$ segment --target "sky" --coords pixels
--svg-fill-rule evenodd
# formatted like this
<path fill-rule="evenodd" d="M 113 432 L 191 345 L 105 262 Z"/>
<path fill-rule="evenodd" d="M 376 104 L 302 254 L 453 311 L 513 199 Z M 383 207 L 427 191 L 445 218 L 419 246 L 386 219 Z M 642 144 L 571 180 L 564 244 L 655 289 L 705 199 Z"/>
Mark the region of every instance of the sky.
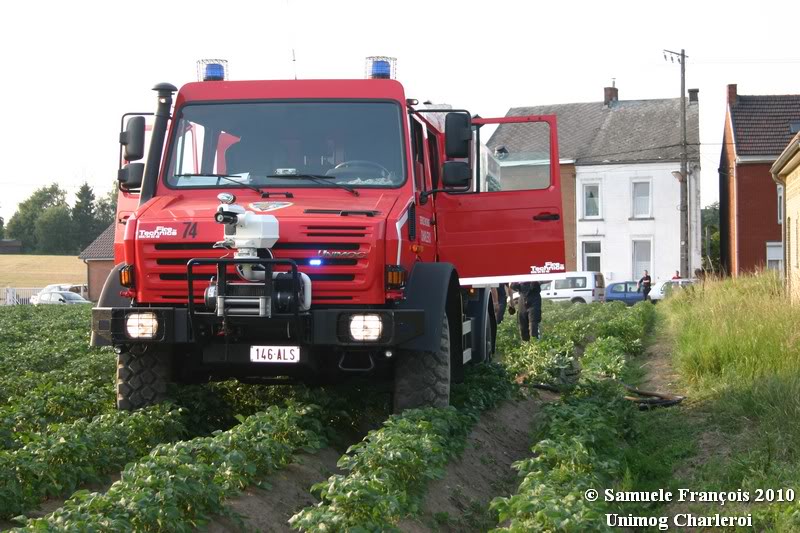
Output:
<path fill-rule="evenodd" d="M 3 5 L 4 29 L 0 32 L 1 68 L 0 99 L 4 108 L 0 144 L 4 171 L 0 176 L 0 215 L 8 221 L 17 205 L 37 188 L 57 181 L 71 196 L 86 180 L 98 195 L 111 191 L 117 172 L 119 119 L 124 112 L 154 111 L 156 100 L 151 86 L 163 81 L 179 85 L 196 80 L 196 60 L 206 58 L 228 59 L 231 79 L 362 78 L 366 55 L 385 55 L 397 57 L 397 74 L 409 97 L 465 108 L 484 117 L 504 116 L 509 107 L 602 100 L 604 88 L 615 78 L 621 100 L 679 97 L 680 66 L 663 60 L 662 49 L 687 50 L 687 88 L 699 88 L 703 206 L 718 199 L 717 174 L 725 110 L 726 84 L 737 82 L 740 94 L 800 94 L 800 50 L 796 44 L 800 2 L 762 0 L 758 2 L 678 1 L 669 2 L 625 1 L 425 1 L 279 0 L 210 2 L 137 0 L 134 10 L 129 2 L 10 2 Z"/>

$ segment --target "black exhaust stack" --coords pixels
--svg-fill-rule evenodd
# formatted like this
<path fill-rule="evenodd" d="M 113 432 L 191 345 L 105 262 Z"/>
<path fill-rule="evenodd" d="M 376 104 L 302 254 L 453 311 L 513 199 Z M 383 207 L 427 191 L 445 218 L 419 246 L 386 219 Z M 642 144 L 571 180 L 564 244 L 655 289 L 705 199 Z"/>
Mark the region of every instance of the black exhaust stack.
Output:
<path fill-rule="evenodd" d="M 167 83 L 159 83 L 152 89 L 157 92 L 158 102 L 146 164 L 140 197 L 140 206 L 151 199 L 154 195 L 156 187 L 165 137 L 170 117 L 170 111 L 172 104 L 172 95 L 178 90 L 174 85 Z"/>

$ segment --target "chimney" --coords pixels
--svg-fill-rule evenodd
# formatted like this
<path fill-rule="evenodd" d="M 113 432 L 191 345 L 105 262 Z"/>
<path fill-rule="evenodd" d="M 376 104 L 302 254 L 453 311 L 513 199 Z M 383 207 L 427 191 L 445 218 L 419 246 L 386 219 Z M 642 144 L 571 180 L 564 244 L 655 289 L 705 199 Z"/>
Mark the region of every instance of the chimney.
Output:
<path fill-rule="evenodd" d="M 615 81 L 612 81 L 612 87 L 604 87 L 604 107 L 609 107 L 614 102 L 618 101 L 618 90 L 615 86 Z"/>
<path fill-rule="evenodd" d="M 738 99 L 737 88 L 737 84 L 729 84 L 727 87 L 727 101 L 728 105 L 733 105 L 737 103 Z"/>
<path fill-rule="evenodd" d="M 698 97 L 699 89 L 694 88 L 696 89 L 690 89 L 688 90 L 689 96 L 689 104 L 697 104 L 698 102 Z"/>

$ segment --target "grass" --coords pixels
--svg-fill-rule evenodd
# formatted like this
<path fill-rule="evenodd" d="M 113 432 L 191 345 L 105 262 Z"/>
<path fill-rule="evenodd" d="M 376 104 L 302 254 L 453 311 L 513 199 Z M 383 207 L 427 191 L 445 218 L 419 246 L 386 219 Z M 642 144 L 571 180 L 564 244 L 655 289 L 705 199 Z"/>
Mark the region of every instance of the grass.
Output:
<path fill-rule="evenodd" d="M 87 267 L 77 256 L 20 255 L 0 255 L 0 288 L 11 287 L 30 287 L 41 288 L 48 284 L 61 283 L 81 284 L 87 281 Z"/>
<path fill-rule="evenodd" d="M 33 255 L 23 255 L 0 255 L 0 305 L 5 303 L 5 287 L 24 288 L 42 288 L 47 285 L 56 283 L 73 284 L 83 284 L 87 282 L 87 267 L 77 256 Z"/>
<path fill-rule="evenodd" d="M 660 328 L 673 344 L 673 364 L 678 371 L 688 399 L 681 407 L 656 412 L 640 413 L 636 425 L 635 446 L 628 454 L 629 483 L 635 490 L 674 489 L 679 487 L 707 491 L 746 491 L 755 499 L 757 489 L 786 489 L 800 487 L 800 456 L 796 444 L 800 438 L 800 358 L 800 308 L 791 306 L 785 296 L 781 279 L 770 272 L 732 279 L 714 280 L 678 294 L 658 306 Z M 702 504 L 657 506 L 642 510 L 659 515 L 690 511 L 698 513 L 752 514 L 756 530 L 793 531 L 800 529 L 799 495 L 792 503 L 729 503 L 723 508 L 714 504 Z"/>

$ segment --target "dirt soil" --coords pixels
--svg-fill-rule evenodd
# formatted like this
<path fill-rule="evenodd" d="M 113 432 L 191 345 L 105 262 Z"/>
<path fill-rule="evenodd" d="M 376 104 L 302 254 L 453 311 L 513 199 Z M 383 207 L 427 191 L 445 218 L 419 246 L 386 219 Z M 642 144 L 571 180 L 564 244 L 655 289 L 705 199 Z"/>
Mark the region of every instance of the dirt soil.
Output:
<path fill-rule="evenodd" d="M 544 393 L 540 397 L 507 403 L 483 416 L 469 436 L 463 455 L 447 467 L 444 478 L 430 483 L 419 519 L 400 522 L 399 529 L 405 532 L 444 531 L 481 531 L 479 515 L 493 497 L 515 493 L 518 480 L 510 464 L 530 455 L 531 433 L 542 403 L 557 398 L 556 394 Z M 338 472 L 336 465 L 341 453 L 329 447 L 314 454 L 300 456 L 299 461 L 267 478 L 269 489 L 250 488 L 230 502 L 230 508 L 243 517 L 243 524 L 228 518 L 218 518 L 201 531 L 212 533 L 230 533 L 244 531 L 289 532 L 288 519 L 300 510 L 319 501 L 309 492 L 311 486 Z M 448 524 L 441 524 L 446 515 Z"/>
<path fill-rule="evenodd" d="M 319 501 L 308 491 L 312 485 L 326 479 L 334 473 L 339 473 L 336 464 L 341 454 L 332 448 L 326 448 L 316 453 L 300 455 L 295 463 L 288 465 L 267 479 L 270 487 L 266 489 L 251 487 L 247 489 L 239 496 L 229 502 L 229 507 L 236 513 L 243 517 L 244 524 L 227 518 L 219 518 L 212 522 L 203 530 L 212 533 L 231 533 L 245 531 L 276 532 L 289 532 L 288 520 L 299 510 Z"/>
<path fill-rule="evenodd" d="M 483 416 L 469 436 L 466 448 L 462 456 L 447 467 L 445 476 L 429 485 L 420 516 L 413 520 L 408 519 L 398 524 L 401 531 L 414 533 L 433 531 L 461 532 L 482 531 L 497 524 L 486 522 L 486 510 L 489 502 L 495 497 L 514 494 L 518 484 L 517 472 L 511 468 L 512 463 L 529 456 L 534 428 L 539 418 L 542 404 L 558 398 L 556 394 L 544 392 L 538 397 L 515 402 L 509 402 Z"/>

